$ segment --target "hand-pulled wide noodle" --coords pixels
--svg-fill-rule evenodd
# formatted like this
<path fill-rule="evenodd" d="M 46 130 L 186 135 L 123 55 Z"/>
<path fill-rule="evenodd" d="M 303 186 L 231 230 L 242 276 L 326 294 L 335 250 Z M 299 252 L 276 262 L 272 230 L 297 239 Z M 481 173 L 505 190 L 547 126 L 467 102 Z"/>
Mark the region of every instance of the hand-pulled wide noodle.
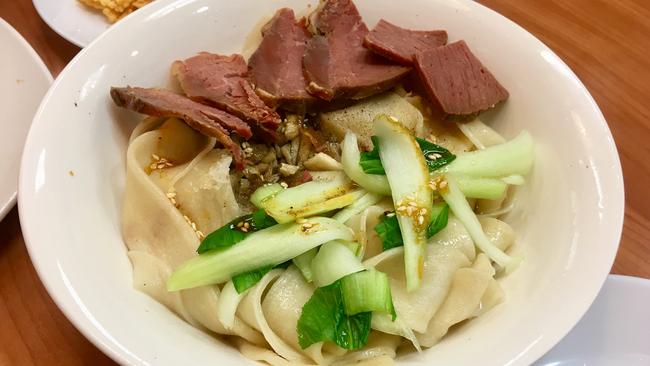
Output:
<path fill-rule="evenodd" d="M 212 221 L 204 221 L 207 227 L 198 226 L 195 231 L 185 217 L 192 221 L 191 214 L 207 208 L 201 203 L 184 197 L 195 193 L 182 189 L 176 191 L 176 183 L 181 182 L 192 169 L 206 169 L 196 176 L 213 177 L 213 186 L 203 185 L 197 190 L 221 192 L 230 188 L 229 184 L 223 184 L 229 171 L 212 168 L 230 164 L 230 155 L 221 154 L 221 159 L 213 160 L 214 164 L 206 164 L 202 161 L 219 152 L 214 150 L 214 140 L 200 135 L 179 121 L 171 119 L 157 129 L 151 130 L 157 124 L 146 119 L 147 126 L 136 129 L 142 135 L 133 136 L 127 152 L 127 174 L 122 221 L 123 235 L 134 269 L 134 285 L 171 309 L 190 323 L 220 334 L 235 334 L 257 344 L 264 342 L 262 336 L 237 318 L 232 331 L 228 331 L 217 319 L 214 311 L 220 290 L 217 286 L 207 286 L 169 294 L 165 285 L 170 274 L 179 264 L 195 255 L 199 240 L 196 230 L 210 230 L 223 224 L 227 217 L 220 211 L 211 215 Z M 235 201 L 228 201 L 228 195 L 221 195 L 220 207 L 230 208 L 230 212 L 239 212 Z M 166 193 L 177 191 L 175 201 L 187 203 L 176 208 Z M 161 157 L 170 164 L 160 166 Z"/>

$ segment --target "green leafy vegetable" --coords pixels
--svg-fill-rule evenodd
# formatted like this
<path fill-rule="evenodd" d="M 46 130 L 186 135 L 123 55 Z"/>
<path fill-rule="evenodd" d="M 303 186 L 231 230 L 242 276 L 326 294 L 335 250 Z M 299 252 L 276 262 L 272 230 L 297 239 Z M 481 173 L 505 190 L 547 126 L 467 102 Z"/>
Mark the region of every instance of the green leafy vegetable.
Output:
<path fill-rule="evenodd" d="M 222 249 L 230 247 L 243 240 L 249 234 L 277 224 L 274 219 L 266 214 L 264 210 L 259 210 L 252 214 L 242 216 L 235 219 L 208 235 L 201 243 L 197 250 L 199 254 L 218 249 Z"/>
<path fill-rule="evenodd" d="M 398 222 L 397 218 L 394 212 L 387 212 L 377 225 L 373 228 L 381 240 L 383 249 L 385 251 L 395 247 L 403 246 L 403 241 Z"/>
<path fill-rule="evenodd" d="M 447 149 L 423 139 L 416 137 L 416 140 L 425 158 L 429 171 L 433 171 L 438 169 L 450 163 L 457 157 Z"/>
<path fill-rule="evenodd" d="M 387 212 L 374 229 L 382 242 L 383 251 L 403 245 L 403 240 L 396 215 L 391 212 Z M 434 204 L 431 211 L 430 221 L 427 230 L 427 238 L 431 237 L 446 227 L 448 222 L 449 207 L 445 202 Z"/>
<path fill-rule="evenodd" d="M 294 258 L 293 258 L 292 262 L 296 265 L 307 282 L 310 283 L 313 281 L 313 273 L 311 267 L 312 261 L 318 252 L 318 248 L 314 248 L 310 250 Z"/>
<path fill-rule="evenodd" d="M 316 286 L 321 287 L 328 285 L 352 273 L 363 271 L 365 268 L 353 252 L 342 242 L 335 240 L 327 243 L 321 246 L 318 252 L 311 262 L 312 279 Z"/>
<path fill-rule="evenodd" d="M 434 171 L 450 163 L 455 160 L 456 156 L 443 147 L 420 138 L 415 137 L 416 140 L 425 159 L 429 171 Z M 365 173 L 379 175 L 386 175 L 385 171 L 379 156 L 379 141 L 377 136 L 372 136 L 371 138 L 374 146 L 372 151 L 361 153 L 361 157 L 359 163 Z"/>
<path fill-rule="evenodd" d="M 391 314 L 393 321 L 397 317 L 392 300 L 390 285 L 387 275 L 374 269 L 370 269 L 365 271 L 354 273 L 341 279 L 341 288 L 343 296 L 346 314 L 353 315 L 364 312 L 382 312 Z"/>
<path fill-rule="evenodd" d="M 373 143 L 373 149 L 368 152 L 362 152 L 359 163 L 365 173 L 370 174 L 381 175 L 385 175 L 385 171 L 381 162 L 379 155 L 379 144 L 377 136 L 372 136 L 371 139 Z"/>
<path fill-rule="evenodd" d="M 238 294 L 240 294 L 252 287 L 260 281 L 267 273 L 273 269 L 278 268 L 284 268 L 288 267 L 292 262 L 288 261 L 281 264 L 274 266 L 265 266 L 258 269 L 249 271 L 232 277 L 232 281 L 235 288 Z"/>
<path fill-rule="evenodd" d="M 297 326 L 298 339 L 300 346 L 304 349 L 315 343 L 323 341 L 330 341 L 345 349 L 358 349 L 366 345 L 370 331 L 372 312 L 364 312 L 350 316 L 345 313 L 345 309 L 340 280 L 328 286 L 317 288 L 312 296 L 303 307 Z"/>
<path fill-rule="evenodd" d="M 259 269 L 246 272 L 232 277 L 232 281 L 237 292 L 240 294 L 252 287 L 256 284 L 270 271 L 275 267 L 273 266 L 266 266 Z"/>
<path fill-rule="evenodd" d="M 431 211 L 431 220 L 427 229 L 427 238 L 429 238 L 436 234 L 447 226 L 448 220 L 449 206 L 444 202 L 433 204 Z"/>
<path fill-rule="evenodd" d="M 332 219 L 324 217 L 311 217 L 300 224 L 296 223 L 274 225 L 268 228 L 252 233 L 236 245 L 220 250 L 215 250 L 193 257 L 179 266 L 170 277 L 167 282 L 167 291 L 174 291 L 201 286 L 226 282 L 235 275 L 267 266 L 283 263 L 311 249 L 333 240 L 354 240 L 354 235 L 348 227 Z"/>

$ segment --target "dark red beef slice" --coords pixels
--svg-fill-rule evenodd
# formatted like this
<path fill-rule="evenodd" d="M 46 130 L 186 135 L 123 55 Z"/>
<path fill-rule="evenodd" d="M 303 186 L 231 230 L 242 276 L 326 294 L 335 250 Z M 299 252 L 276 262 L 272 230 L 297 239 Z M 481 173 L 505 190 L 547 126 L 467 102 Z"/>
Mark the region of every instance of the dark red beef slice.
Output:
<path fill-rule="evenodd" d="M 258 94 L 265 101 L 271 105 L 276 105 L 293 111 L 303 111 L 316 100 L 306 91 L 307 83 L 304 77 L 302 66 L 302 59 L 307 41 L 311 36 L 303 24 L 296 21 L 293 10 L 286 8 L 282 8 L 276 12 L 275 16 L 263 27 L 262 34 L 263 38 L 258 48 L 249 59 L 249 73 Z"/>
<path fill-rule="evenodd" d="M 275 140 L 275 131 L 281 122 L 278 114 L 264 103 L 255 92 L 247 77 L 248 68 L 245 61 L 241 55 L 236 54 L 228 56 L 206 53 L 201 53 L 183 61 L 175 61 L 172 66 L 172 72 L 178 79 L 183 90 L 190 98 L 201 101 L 206 101 L 239 117 L 249 123 L 256 134 L 260 133 L 265 140 Z"/>
<path fill-rule="evenodd" d="M 244 167 L 244 159 L 239 145 L 230 138 L 231 131 L 245 138 L 250 138 L 252 134 L 248 125 L 239 118 L 221 110 L 196 102 L 186 97 L 164 89 L 131 87 L 116 88 L 112 86 L 110 94 L 116 105 L 136 112 L 152 116 L 169 118 L 173 117 L 181 119 L 192 128 L 205 135 L 216 138 L 222 145 L 230 150 L 238 170 Z"/>
<path fill-rule="evenodd" d="M 307 90 L 312 94 L 326 100 L 341 98 L 360 99 L 384 91 L 398 83 L 401 78 L 408 74 L 409 68 L 392 64 L 385 59 L 374 54 L 362 46 L 368 30 L 352 0 L 321 0 L 319 7 L 311 19 L 311 24 L 316 33 L 308 42 L 303 62 L 304 71 L 308 82 Z"/>
<path fill-rule="evenodd" d="M 442 46 L 447 43 L 447 32 L 443 30 L 422 31 L 405 29 L 392 24 L 382 19 L 377 24 L 374 29 L 367 34 L 364 40 L 364 46 L 375 53 L 401 64 L 409 66 L 413 64 L 413 58 L 416 53 L 422 52 Z"/>
<path fill-rule="evenodd" d="M 432 102 L 436 104 L 445 115 L 465 116 L 476 114 L 493 107 L 500 102 L 505 101 L 509 95 L 507 91 L 496 79 L 493 75 L 473 54 L 464 41 L 459 41 L 431 50 L 416 54 L 415 65 L 421 80 Z"/>

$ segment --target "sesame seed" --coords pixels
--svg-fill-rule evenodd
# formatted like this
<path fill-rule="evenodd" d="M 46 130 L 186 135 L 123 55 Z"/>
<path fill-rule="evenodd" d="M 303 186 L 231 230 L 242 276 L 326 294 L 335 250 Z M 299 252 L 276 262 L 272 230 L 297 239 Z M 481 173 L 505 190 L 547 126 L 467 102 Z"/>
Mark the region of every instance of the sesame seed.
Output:
<path fill-rule="evenodd" d="M 247 229 L 250 228 L 250 224 L 248 222 L 244 222 L 243 227 Z"/>
<path fill-rule="evenodd" d="M 280 184 L 282 187 L 286 189 L 287 187 L 288 189 L 288 184 L 285 182 L 281 182 Z"/>
<path fill-rule="evenodd" d="M 418 221 L 419 225 L 422 225 L 424 221 L 424 216 L 420 215 L 419 217 L 418 215 Z"/>
<path fill-rule="evenodd" d="M 242 227 L 241 230 L 243 232 L 248 232 L 248 229 L 244 227 Z"/>
<path fill-rule="evenodd" d="M 431 160 L 435 160 L 437 158 L 435 154 L 431 153 L 433 154 L 429 154 L 428 153 L 427 158 Z"/>
<path fill-rule="evenodd" d="M 390 122 L 395 122 L 395 123 L 399 122 L 398 119 L 393 116 L 388 116 L 388 120 L 392 121 Z"/>
<path fill-rule="evenodd" d="M 244 223 L 242 220 L 241 222 L 237 223 L 237 227 L 239 228 L 243 227 Z"/>
<path fill-rule="evenodd" d="M 197 236 L 201 239 L 205 238 L 205 236 L 203 232 L 202 231 L 198 231 L 198 229 L 196 232 Z"/>
<path fill-rule="evenodd" d="M 448 185 L 447 181 L 445 180 L 444 180 L 440 182 L 439 187 L 441 189 L 443 189 L 447 187 Z"/>
<path fill-rule="evenodd" d="M 395 216 L 395 212 L 390 212 L 385 215 L 387 217 L 391 217 Z"/>
<path fill-rule="evenodd" d="M 411 202 L 408 202 L 408 205 L 413 207 L 417 206 L 417 203 L 413 201 L 409 201 Z"/>
<path fill-rule="evenodd" d="M 160 157 L 158 155 L 154 154 L 151 155 L 151 156 L 153 160 L 160 160 Z"/>
<path fill-rule="evenodd" d="M 406 208 L 406 212 L 408 216 L 411 216 L 413 214 L 414 210 L 415 209 L 411 206 L 409 206 Z"/>
<path fill-rule="evenodd" d="M 195 223 L 193 221 L 191 224 L 192 229 L 196 231 L 197 229 L 197 227 Z"/>
<path fill-rule="evenodd" d="M 427 209 L 426 208 L 422 208 L 421 210 L 420 208 L 419 214 L 421 215 L 425 215 L 427 213 Z"/>
<path fill-rule="evenodd" d="M 166 194 L 167 198 L 172 198 L 176 197 L 176 193 L 174 192 L 169 192 L 167 193 Z"/>

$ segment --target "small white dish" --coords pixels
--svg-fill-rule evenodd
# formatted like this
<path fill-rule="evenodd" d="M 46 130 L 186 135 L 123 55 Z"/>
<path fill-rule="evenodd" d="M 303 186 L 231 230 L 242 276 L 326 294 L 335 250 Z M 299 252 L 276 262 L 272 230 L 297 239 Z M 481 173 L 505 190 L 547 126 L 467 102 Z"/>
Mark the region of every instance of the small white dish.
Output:
<path fill-rule="evenodd" d="M 262 22 L 284 5 L 304 14 L 317 5 L 315 0 L 237 1 L 193 0 L 157 0 L 117 23 L 77 55 L 61 74 L 39 108 L 24 151 L 19 192 L 21 222 L 30 256 L 49 293 L 65 314 L 82 333 L 120 364 L 145 365 L 254 365 L 230 346 L 185 323 L 162 305 L 132 287 L 131 268 L 122 239 L 120 223 L 125 166 L 124 159 L 129 133 L 142 117 L 115 107 L 109 97 L 109 86 L 168 86 L 171 62 L 205 51 L 227 54 L 254 47 Z M 491 311 L 461 327 L 432 349 L 399 357 L 398 365 L 530 365 L 562 339 L 586 312 L 607 277 L 617 251 L 623 222 L 624 196 L 621 168 L 614 142 L 601 113 L 588 91 L 562 60 L 536 38 L 506 18 L 470 0 L 356 0 L 357 6 L 370 27 L 383 17 L 401 26 L 424 30 L 433 27 L 447 29 L 451 40 L 465 39 L 474 52 L 510 92 L 509 102 L 482 118 L 510 139 L 523 129 L 528 129 L 538 145 L 536 166 L 518 197 L 518 206 L 507 219 L 517 232 L 518 252 L 527 258 L 517 271 L 501 280 L 508 300 Z"/>
<path fill-rule="evenodd" d="M 111 26 L 111 25 L 100 11 L 93 10 L 76 0 L 33 0 L 33 3 L 38 13 L 48 26 L 61 36 L 70 42 L 82 48 L 86 46 Z"/>
<path fill-rule="evenodd" d="M 32 119 L 43 96 L 52 82 L 52 76 L 38 55 L 24 38 L 7 22 L 0 18 L 0 44 L 2 48 L 0 55 L 0 110 L 2 114 L 0 123 L 0 221 L 14 205 L 16 200 L 21 153 Z"/>
<path fill-rule="evenodd" d="M 563 340 L 534 365 L 539 366 L 608 366 L 612 365 L 643 366 L 650 365 L 650 280 L 634 277 L 615 275 L 610 275 L 592 306 L 581 320 Z"/>

